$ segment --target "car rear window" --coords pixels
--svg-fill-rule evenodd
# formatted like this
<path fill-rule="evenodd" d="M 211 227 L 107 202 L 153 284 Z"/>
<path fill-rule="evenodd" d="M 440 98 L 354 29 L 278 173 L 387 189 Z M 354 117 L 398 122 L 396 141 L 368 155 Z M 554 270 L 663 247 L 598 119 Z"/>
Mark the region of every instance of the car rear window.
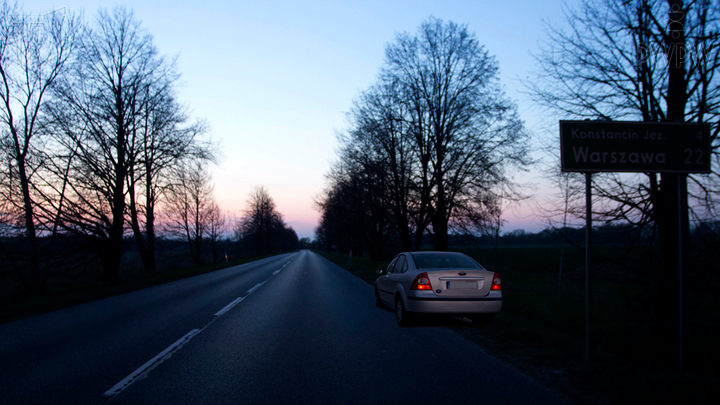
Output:
<path fill-rule="evenodd" d="M 459 268 L 484 270 L 484 268 L 467 255 L 456 253 L 432 252 L 434 253 L 412 253 L 411 255 L 413 258 L 417 269 L 436 269 Z"/>

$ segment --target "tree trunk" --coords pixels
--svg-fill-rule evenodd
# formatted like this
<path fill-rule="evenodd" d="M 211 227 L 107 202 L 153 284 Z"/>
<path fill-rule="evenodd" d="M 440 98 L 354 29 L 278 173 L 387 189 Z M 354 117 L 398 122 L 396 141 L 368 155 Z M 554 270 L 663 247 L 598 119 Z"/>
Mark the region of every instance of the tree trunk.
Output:
<path fill-rule="evenodd" d="M 192 257 L 196 264 L 201 265 L 203 264 L 201 255 L 202 243 L 202 234 L 198 231 L 192 241 L 192 250 L 191 248 Z"/>
<path fill-rule="evenodd" d="M 24 217 L 25 221 L 26 235 L 30 251 L 30 268 L 31 272 L 30 283 L 30 293 L 37 295 L 43 293 L 43 286 L 40 272 L 39 257 L 39 253 L 37 243 L 37 239 L 32 202 L 29 190 L 29 182 L 27 177 L 24 158 L 19 153 L 19 148 L 17 151 L 18 172 L 20 179 L 24 203 Z"/>
<path fill-rule="evenodd" d="M 122 248 L 124 228 L 124 218 L 126 206 L 124 188 L 128 172 L 126 164 L 126 148 L 127 134 L 124 124 L 124 117 L 121 113 L 117 115 L 115 125 L 116 133 L 116 147 L 117 159 L 114 165 L 114 180 L 112 192 L 112 201 L 111 212 L 112 216 L 106 248 L 103 257 L 104 266 L 102 279 L 113 282 L 119 281 L 119 271 L 120 261 L 122 254 Z M 116 111 L 123 111 L 122 87 L 117 90 L 116 95 Z"/>
<path fill-rule="evenodd" d="M 155 254 L 155 233 L 154 222 L 155 218 L 154 213 L 154 198 L 148 201 L 146 209 L 146 227 L 147 249 L 147 255 L 146 260 L 143 260 L 145 267 L 145 271 L 147 272 L 159 274 L 160 273 L 157 268 Z"/>
<path fill-rule="evenodd" d="M 134 192 L 130 191 L 131 196 L 129 210 L 130 208 L 131 225 L 139 255 L 143 264 L 144 271 L 148 273 L 158 273 L 155 267 L 154 252 L 150 251 L 151 236 L 149 226 L 145 226 L 148 228 L 146 236 L 148 240 L 146 241 L 142 234 L 142 230 L 140 228 L 138 215 L 136 206 L 136 202 L 134 198 Z"/>
<path fill-rule="evenodd" d="M 448 224 L 448 209 L 445 197 L 444 179 L 441 173 L 436 173 L 437 189 L 437 193 L 435 211 L 432 219 L 433 231 L 435 235 L 435 248 L 438 250 L 445 251 L 449 249 Z M 438 165 L 442 164 L 442 157 L 438 155 Z"/>
<path fill-rule="evenodd" d="M 448 222 L 446 212 L 445 201 L 441 198 L 439 198 L 437 204 L 438 206 L 434 215 L 432 224 L 435 237 L 435 248 L 441 251 L 445 251 L 449 249 Z"/>
<path fill-rule="evenodd" d="M 407 222 L 404 218 L 398 226 L 398 230 L 401 247 L 401 251 L 408 251 L 412 250 L 412 243 L 410 230 Z"/>
<path fill-rule="evenodd" d="M 660 182 L 659 201 L 660 205 L 657 210 L 658 228 L 661 249 L 665 263 L 664 270 L 661 280 L 661 289 L 668 299 L 676 293 L 674 279 L 677 272 L 679 260 L 679 226 L 678 203 L 678 175 L 671 173 L 662 173 Z M 684 122 L 687 97 L 686 93 L 685 62 L 685 35 L 684 31 L 685 19 L 682 0 L 667 0 L 670 7 L 668 30 L 668 35 L 666 39 L 668 63 L 668 77 L 667 122 Z"/>
<path fill-rule="evenodd" d="M 433 228 L 435 235 L 435 249 L 442 251 L 447 251 L 449 248 L 449 241 L 448 232 L 447 221 L 441 218 L 437 217 L 433 223 Z"/>
<path fill-rule="evenodd" d="M 125 203 L 123 189 L 123 183 L 121 179 L 115 186 L 113 198 L 112 216 L 113 216 L 109 232 L 109 236 L 107 242 L 107 246 L 103 255 L 103 272 L 102 279 L 108 281 L 115 282 L 119 281 L 119 271 L 120 261 L 122 254 L 122 249 L 124 226 L 124 213 Z M 116 180 L 121 177 L 121 173 L 117 175 Z"/>
<path fill-rule="evenodd" d="M 217 239 L 214 235 L 212 236 L 211 237 L 211 246 L 213 258 L 213 263 L 217 263 L 218 261 L 217 241 Z"/>
<path fill-rule="evenodd" d="M 658 197 L 653 206 L 657 213 L 656 218 L 663 260 L 658 288 L 656 292 L 658 301 L 657 310 L 657 315 L 663 319 L 671 320 L 667 323 L 669 327 L 668 334 L 672 341 L 675 329 L 673 320 L 679 319 L 679 289 L 677 283 L 679 264 L 679 236 L 678 175 L 671 173 L 662 173 L 660 183 Z M 668 63 L 668 79 L 667 122 L 684 122 L 687 99 L 685 60 L 685 16 L 682 0 L 667 0 L 671 11 L 668 15 L 668 33 L 666 40 Z"/>

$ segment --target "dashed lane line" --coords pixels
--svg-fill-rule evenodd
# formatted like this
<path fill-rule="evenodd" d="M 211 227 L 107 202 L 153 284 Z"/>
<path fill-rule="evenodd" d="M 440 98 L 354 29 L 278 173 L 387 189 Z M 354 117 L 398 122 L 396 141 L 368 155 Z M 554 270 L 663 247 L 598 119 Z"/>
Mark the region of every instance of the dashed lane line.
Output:
<path fill-rule="evenodd" d="M 218 318 L 226 313 L 250 294 L 267 282 L 267 280 L 256 285 L 250 289 L 245 297 L 239 297 L 228 304 L 219 311 L 215 313 L 212 319 L 201 328 L 192 330 L 154 357 L 133 372 L 103 394 L 108 400 L 121 392 L 142 376 L 147 374 L 153 369 L 170 357 L 192 338 L 197 335 Z M 284 264 L 281 268 L 273 272 L 273 276 L 277 274 L 289 264 L 293 261 L 291 260 Z"/>
<path fill-rule="evenodd" d="M 246 297 L 238 297 L 222 309 L 213 315 L 216 317 L 218 317 L 222 315 L 228 311 L 237 304 L 245 298 Z"/>
<path fill-rule="evenodd" d="M 261 282 L 256 285 L 246 292 L 249 294 L 250 294 L 263 285 L 266 282 Z"/>
<path fill-rule="evenodd" d="M 178 350 L 193 337 L 199 333 L 202 329 L 193 329 L 181 338 L 167 348 L 151 359 L 121 381 L 104 393 L 104 396 L 109 397 L 116 395 L 133 383 L 137 378 L 158 365 L 171 356 L 173 352 Z"/>

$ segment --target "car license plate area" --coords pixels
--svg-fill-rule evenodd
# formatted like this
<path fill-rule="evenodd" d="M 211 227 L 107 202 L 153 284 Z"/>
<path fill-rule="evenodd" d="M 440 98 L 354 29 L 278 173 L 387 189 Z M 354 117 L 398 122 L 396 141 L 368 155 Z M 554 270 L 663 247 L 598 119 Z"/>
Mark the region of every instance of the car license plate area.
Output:
<path fill-rule="evenodd" d="M 446 288 L 447 290 L 454 289 L 470 289 L 477 290 L 478 288 L 477 281 L 447 281 L 446 284 Z"/>

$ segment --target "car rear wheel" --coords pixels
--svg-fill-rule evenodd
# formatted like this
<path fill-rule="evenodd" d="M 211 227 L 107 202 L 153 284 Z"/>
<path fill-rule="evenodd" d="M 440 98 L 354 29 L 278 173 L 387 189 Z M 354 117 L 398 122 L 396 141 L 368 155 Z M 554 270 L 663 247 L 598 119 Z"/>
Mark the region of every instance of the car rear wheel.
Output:
<path fill-rule="evenodd" d="M 396 299 L 396 319 L 399 326 L 403 327 L 410 326 L 412 319 L 412 314 L 406 311 L 402 300 L 399 296 Z"/>

